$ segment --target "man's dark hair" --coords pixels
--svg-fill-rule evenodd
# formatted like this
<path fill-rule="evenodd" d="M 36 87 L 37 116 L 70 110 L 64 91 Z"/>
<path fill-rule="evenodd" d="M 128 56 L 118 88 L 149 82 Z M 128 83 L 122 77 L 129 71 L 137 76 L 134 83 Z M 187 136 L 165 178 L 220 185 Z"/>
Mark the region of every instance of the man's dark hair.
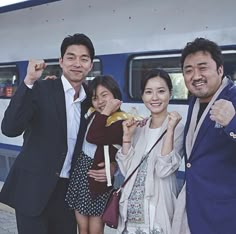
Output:
<path fill-rule="evenodd" d="M 204 38 L 196 38 L 194 41 L 190 42 L 188 42 L 182 51 L 181 60 L 181 66 L 183 70 L 183 65 L 185 60 L 188 55 L 193 54 L 199 51 L 207 52 L 211 55 L 212 59 L 216 62 L 217 68 L 217 69 L 221 66 L 223 66 L 223 58 L 221 50 L 219 46 L 214 42 Z"/>
<path fill-rule="evenodd" d="M 94 47 L 92 42 L 89 37 L 88 38 L 85 34 L 79 33 L 73 35 L 69 35 L 65 38 L 64 39 L 61 45 L 61 57 L 62 59 L 68 47 L 72 45 L 84 45 L 88 50 L 90 55 L 91 61 L 93 61 L 95 53 Z"/>
<path fill-rule="evenodd" d="M 159 77 L 165 81 L 167 85 L 170 92 L 172 91 L 172 87 L 173 88 L 171 79 L 168 73 L 165 71 L 161 69 L 153 69 L 149 71 L 142 77 L 141 82 L 141 94 L 143 95 L 145 88 L 146 85 L 148 81 L 149 80 L 155 77 Z"/>

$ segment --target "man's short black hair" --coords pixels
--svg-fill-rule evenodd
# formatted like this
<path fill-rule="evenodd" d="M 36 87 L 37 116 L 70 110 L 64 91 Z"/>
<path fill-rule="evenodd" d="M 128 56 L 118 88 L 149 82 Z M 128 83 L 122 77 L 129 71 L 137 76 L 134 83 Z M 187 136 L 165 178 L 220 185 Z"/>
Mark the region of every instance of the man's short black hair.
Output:
<path fill-rule="evenodd" d="M 93 61 L 95 54 L 95 52 L 93 44 L 89 37 L 84 34 L 80 33 L 78 33 L 71 36 L 72 35 L 69 35 L 65 38 L 64 39 L 61 45 L 61 57 L 62 59 L 68 47 L 72 45 L 84 45 L 89 51 L 90 56 L 91 60 L 92 61 Z"/>
<path fill-rule="evenodd" d="M 221 50 L 219 46 L 214 42 L 204 38 L 196 38 L 194 41 L 190 42 L 188 42 L 182 51 L 181 60 L 181 66 L 183 70 L 183 65 L 185 60 L 188 55 L 193 54 L 200 51 L 207 52 L 211 55 L 212 59 L 216 62 L 217 68 L 217 69 L 221 66 L 223 66 L 223 58 Z"/>

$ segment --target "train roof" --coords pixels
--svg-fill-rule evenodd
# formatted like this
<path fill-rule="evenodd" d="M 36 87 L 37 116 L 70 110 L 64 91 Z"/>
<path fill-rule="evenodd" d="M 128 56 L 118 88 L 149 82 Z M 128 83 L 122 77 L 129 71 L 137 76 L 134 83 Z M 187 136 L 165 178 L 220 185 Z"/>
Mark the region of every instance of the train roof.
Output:
<path fill-rule="evenodd" d="M 179 49 L 183 47 L 187 41 L 191 41 L 196 37 L 206 37 L 213 40 L 222 45 L 236 44 L 236 32 L 235 17 L 236 1 L 232 0 L 221 1 L 209 0 L 201 0 L 197 1 L 191 0 L 145 0 L 92 0 L 88 1 L 68 0 L 59 0 L 44 4 L 38 0 L 42 4 L 18 9 L 0 13 L 0 32 L 1 44 L 0 63 L 5 62 L 24 60 L 31 58 L 56 58 L 60 56 L 59 50 L 61 42 L 65 36 L 80 32 L 87 34 L 94 43 L 97 55 L 129 52 L 150 51 L 173 49 Z"/>

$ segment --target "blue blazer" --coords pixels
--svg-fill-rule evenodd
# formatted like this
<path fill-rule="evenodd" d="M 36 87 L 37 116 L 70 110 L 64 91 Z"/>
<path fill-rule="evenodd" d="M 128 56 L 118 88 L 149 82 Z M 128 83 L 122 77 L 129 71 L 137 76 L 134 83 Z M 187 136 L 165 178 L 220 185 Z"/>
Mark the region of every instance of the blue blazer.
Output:
<path fill-rule="evenodd" d="M 186 177 L 186 206 L 189 226 L 192 234 L 236 234 L 236 117 L 233 118 L 229 125 L 224 128 L 215 128 L 215 123 L 209 117 L 209 112 L 203 122 L 198 134 L 189 159 L 186 158 Z M 226 99 L 232 102 L 236 109 L 236 88 L 231 80 L 227 87 L 226 86 L 217 99 Z M 184 135 L 185 139 L 188 130 L 193 109 L 196 99 L 194 96 L 190 103 Z"/>
<path fill-rule="evenodd" d="M 10 103 L 5 113 L 2 123 L 2 133 L 10 137 L 15 137 L 23 134 L 24 140 L 21 152 L 16 159 L 5 182 L 0 195 L 0 201 L 16 209 L 23 214 L 31 216 L 36 216 L 41 214 L 49 199 L 57 183 L 67 152 L 67 125 L 66 120 L 65 97 L 61 79 L 36 82 L 33 89 L 30 89 L 22 82 Z M 71 164 L 75 163 L 76 159 L 81 149 L 86 128 L 86 121 L 84 116 L 87 111 L 87 99 L 81 105 L 81 121 L 73 158 Z"/>

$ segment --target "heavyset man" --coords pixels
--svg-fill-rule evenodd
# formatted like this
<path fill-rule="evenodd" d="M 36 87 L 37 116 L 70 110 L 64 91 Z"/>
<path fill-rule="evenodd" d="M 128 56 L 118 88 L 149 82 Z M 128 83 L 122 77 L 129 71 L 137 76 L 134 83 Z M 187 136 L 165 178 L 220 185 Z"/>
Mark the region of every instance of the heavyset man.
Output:
<path fill-rule="evenodd" d="M 186 182 L 179 196 L 173 223 L 173 233 L 186 234 L 191 232 L 191 234 L 222 234 L 220 233 L 234 234 L 236 229 L 236 224 L 235 220 L 236 214 L 236 117 L 235 113 L 236 101 L 236 87 L 233 82 L 229 78 L 224 76 L 224 71 L 222 55 L 221 51 L 218 45 L 212 41 L 202 38 L 197 38 L 192 42 L 188 43 L 182 51 L 181 61 L 185 83 L 192 96 L 190 102 L 184 136 L 185 140 Z"/>

